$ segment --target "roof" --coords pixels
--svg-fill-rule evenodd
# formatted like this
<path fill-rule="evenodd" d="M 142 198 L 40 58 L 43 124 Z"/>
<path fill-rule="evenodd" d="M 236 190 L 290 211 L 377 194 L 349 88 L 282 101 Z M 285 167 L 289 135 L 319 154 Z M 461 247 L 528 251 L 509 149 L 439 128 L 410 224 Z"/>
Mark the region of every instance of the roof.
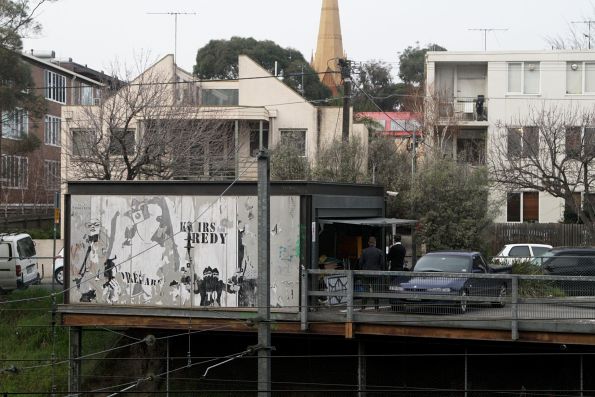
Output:
<path fill-rule="evenodd" d="M 348 224 L 353 225 L 374 226 L 379 227 L 384 226 L 395 225 L 400 226 L 415 225 L 419 222 L 416 220 L 411 220 L 391 218 L 376 217 L 374 218 L 350 218 L 328 219 L 319 219 L 319 223 L 324 224 Z"/>
<path fill-rule="evenodd" d="M 42 64 L 49 68 L 60 71 L 61 73 L 69 75 L 77 78 L 78 79 L 86 81 L 94 85 L 99 86 L 103 86 L 104 84 L 98 81 L 89 78 L 81 74 L 74 72 L 63 67 L 57 65 L 44 59 L 39 58 L 26 53 L 22 53 L 21 56 L 26 59 L 34 62 Z"/>

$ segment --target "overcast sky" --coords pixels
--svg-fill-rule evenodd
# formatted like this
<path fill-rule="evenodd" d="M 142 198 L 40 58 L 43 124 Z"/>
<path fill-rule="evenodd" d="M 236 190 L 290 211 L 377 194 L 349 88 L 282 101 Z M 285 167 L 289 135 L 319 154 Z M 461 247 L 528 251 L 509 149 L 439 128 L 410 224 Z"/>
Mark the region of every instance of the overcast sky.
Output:
<path fill-rule="evenodd" d="M 194 12 L 198 14 L 178 16 L 178 64 L 190 72 L 195 62 L 196 51 L 212 39 L 225 39 L 236 36 L 270 39 L 285 47 L 298 48 L 308 60 L 316 46 L 321 0 L 116 0 L 59 0 L 44 6 L 37 17 L 44 27 L 40 37 L 24 39 L 24 50 L 55 50 L 57 57 L 68 58 L 96 69 L 108 71 L 116 59 L 121 63 L 131 64 L 139 53 L 149 52 L 153 60 L 174 51 L 174 17 L 167 15 L 149 15 L 148 12 Z M 506 32 L 488 33 L 488 50 L 536 50 L 549 48 L 545 38 L 567 32 L 569 22 L 595 16 L 593 0 L 585 0 L 339 0 L 344 46 L 348 56 L 357 61 L 377 59 L 396 63 L 399 51 L 418 42 L 423 45 L 433 41 L 451 50 L 483 50 L 483 33 L 467 30 L 471 28 L 508 28 Z M 595 24 L 593 24 L 593 42 L 595 45 Z"/>

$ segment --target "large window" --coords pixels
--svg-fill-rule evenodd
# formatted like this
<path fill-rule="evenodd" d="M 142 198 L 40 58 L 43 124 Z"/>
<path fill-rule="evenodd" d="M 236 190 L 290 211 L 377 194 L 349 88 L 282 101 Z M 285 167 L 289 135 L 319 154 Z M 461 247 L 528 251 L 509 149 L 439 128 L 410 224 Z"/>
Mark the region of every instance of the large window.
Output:
<path fill-rule="evenodd" d="M 45 95 L 46 99 L 52 100 L 61 103 L 66 103 L 66 78 L 63 76 L 51 71 L 47 70 L 45 72 Z"/>
<path fill-rule="evenodd" d="M 568 126 L 565 131 L 565 149 L 566 155 L 570 158 L 575 158 L 595 156 L 595 127 Z"/>
<path fill-rule="evenodd" d="M 540 62 L 512 62 L 508 64 L 508 93 L 517 94 L 540 94 Z"/>
<path fill-rule="evenodd" d="M 76 129 L 72 131 L 72 152 L 74 156 L 90 156 L 95 140 L 95 132 L 92 130 Z"/>
<path fill-rule="evenodd" d="M 52 160 L 44 160 L 44 177 L 46 189 L 51 190 L 59 190 L 60 184 L 60 162 Z"/>
<path fill-rule="evenodd" d="M 3 187 L 17 189 L 25 189 L 28 185 L 28 157 L 2 155 L 1 160 L 1 183 Z"/>
<path fill-rule="evenodd" d="M 109 147 L 109 155 L 123 155 L 125 150 L 127 155 L 130 155 L 135 153 L 136 144 L 135 133 L 134 129 L 123 130 L 125 129 L 116 129 L 112 131 L 112 134 Z"/>
<path fill-rule="evenodd" d="M 60 144 L 61 122 L 61 118 L 49 115 L 45 115 L 44 132 L 44 140 L 45 144 L 50 145 L 59 146 Z"/>
<path fill-rule="evenodd" d="M 281 145 L 291 147 L 295 150 L 302 156 L 306 156 L 306 129 L 287 129 L 285 130 L 280 130 L 281 140 Z"/>
<path fill-rule="evenodd" d="M 80 105 L 93 105 L 94 98 L 93 93 L 93 87 L 85 84 L 81 84 L 80 89 Z"/>
<path fill-rule="evenodd" d="M 511 157 L 536 157 L 539 151 L 539 131 L 538 127 L 530 126 L 524 127 L 516 127 L 508 128 L 507 141 L 507 145 L 508 155 Z"/>
<path fill-rule="evenodd" d="M 203 89 L 201 92 L 201 104 L 204 106 L 237 106 L 239 102 L 239 90 L 235 89 Z"/>
<path fill-rule="evenodd" d="M 566 94 L 572 94 L 595 93 L 595 63 L 589 62 L 583 62 L 574 61 L 570 62 L 567 62 L 566 71 Z"/>
<path fill-rule="evenodd" d="M 15 109 L 15 110 L 6 112 L 2 112 L 2 121 L 1 125 L 2 133 L 2 137 L 6 138 L 17 139 L 23 139 L 28 133 L 28 112 L 22 109 Z"/>
<path fill-rule="evenodd" d="M 507 222 L 539 222 L 539 196 L 538 192 L 516 192 L 507 194 Z"/>

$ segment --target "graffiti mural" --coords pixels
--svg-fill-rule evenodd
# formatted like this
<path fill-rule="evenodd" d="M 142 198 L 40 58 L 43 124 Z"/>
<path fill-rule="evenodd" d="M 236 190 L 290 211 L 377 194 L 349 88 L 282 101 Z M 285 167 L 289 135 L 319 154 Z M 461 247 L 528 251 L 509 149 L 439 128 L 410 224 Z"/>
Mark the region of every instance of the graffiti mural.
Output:
<path fill-rule="evenodd" d="M 118 305 L 145 305 L 169 307 L 256 307 L 258 251 L 256 196 L 227 197 L 191 196 L 98 196 L 75 195 L 71 197 L 70 262 L 70 302 Z M 299 294 L 299 196 L 273 196 L 271 200 L 271 305 L 276 308 L 297 309 Z"/>

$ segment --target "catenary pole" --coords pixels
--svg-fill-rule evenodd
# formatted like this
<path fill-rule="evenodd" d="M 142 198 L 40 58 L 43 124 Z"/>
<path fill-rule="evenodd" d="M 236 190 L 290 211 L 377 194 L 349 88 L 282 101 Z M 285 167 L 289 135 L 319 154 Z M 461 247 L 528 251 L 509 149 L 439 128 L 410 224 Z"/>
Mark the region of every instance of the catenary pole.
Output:
<path fill-rule="evenodd" d="M 258 281 L 257 285 L 258 321 L 258 397 L 270 397 L 271 383 L 271 361 L 270 357 L 271 351 L 270 310 L 270 263 L 269 259 L 270 247 L 270 182 L 269 155 L 264 143 L 263 122 L 261 121 L 259 126 L 260 148 L 258 155 Z"/>

